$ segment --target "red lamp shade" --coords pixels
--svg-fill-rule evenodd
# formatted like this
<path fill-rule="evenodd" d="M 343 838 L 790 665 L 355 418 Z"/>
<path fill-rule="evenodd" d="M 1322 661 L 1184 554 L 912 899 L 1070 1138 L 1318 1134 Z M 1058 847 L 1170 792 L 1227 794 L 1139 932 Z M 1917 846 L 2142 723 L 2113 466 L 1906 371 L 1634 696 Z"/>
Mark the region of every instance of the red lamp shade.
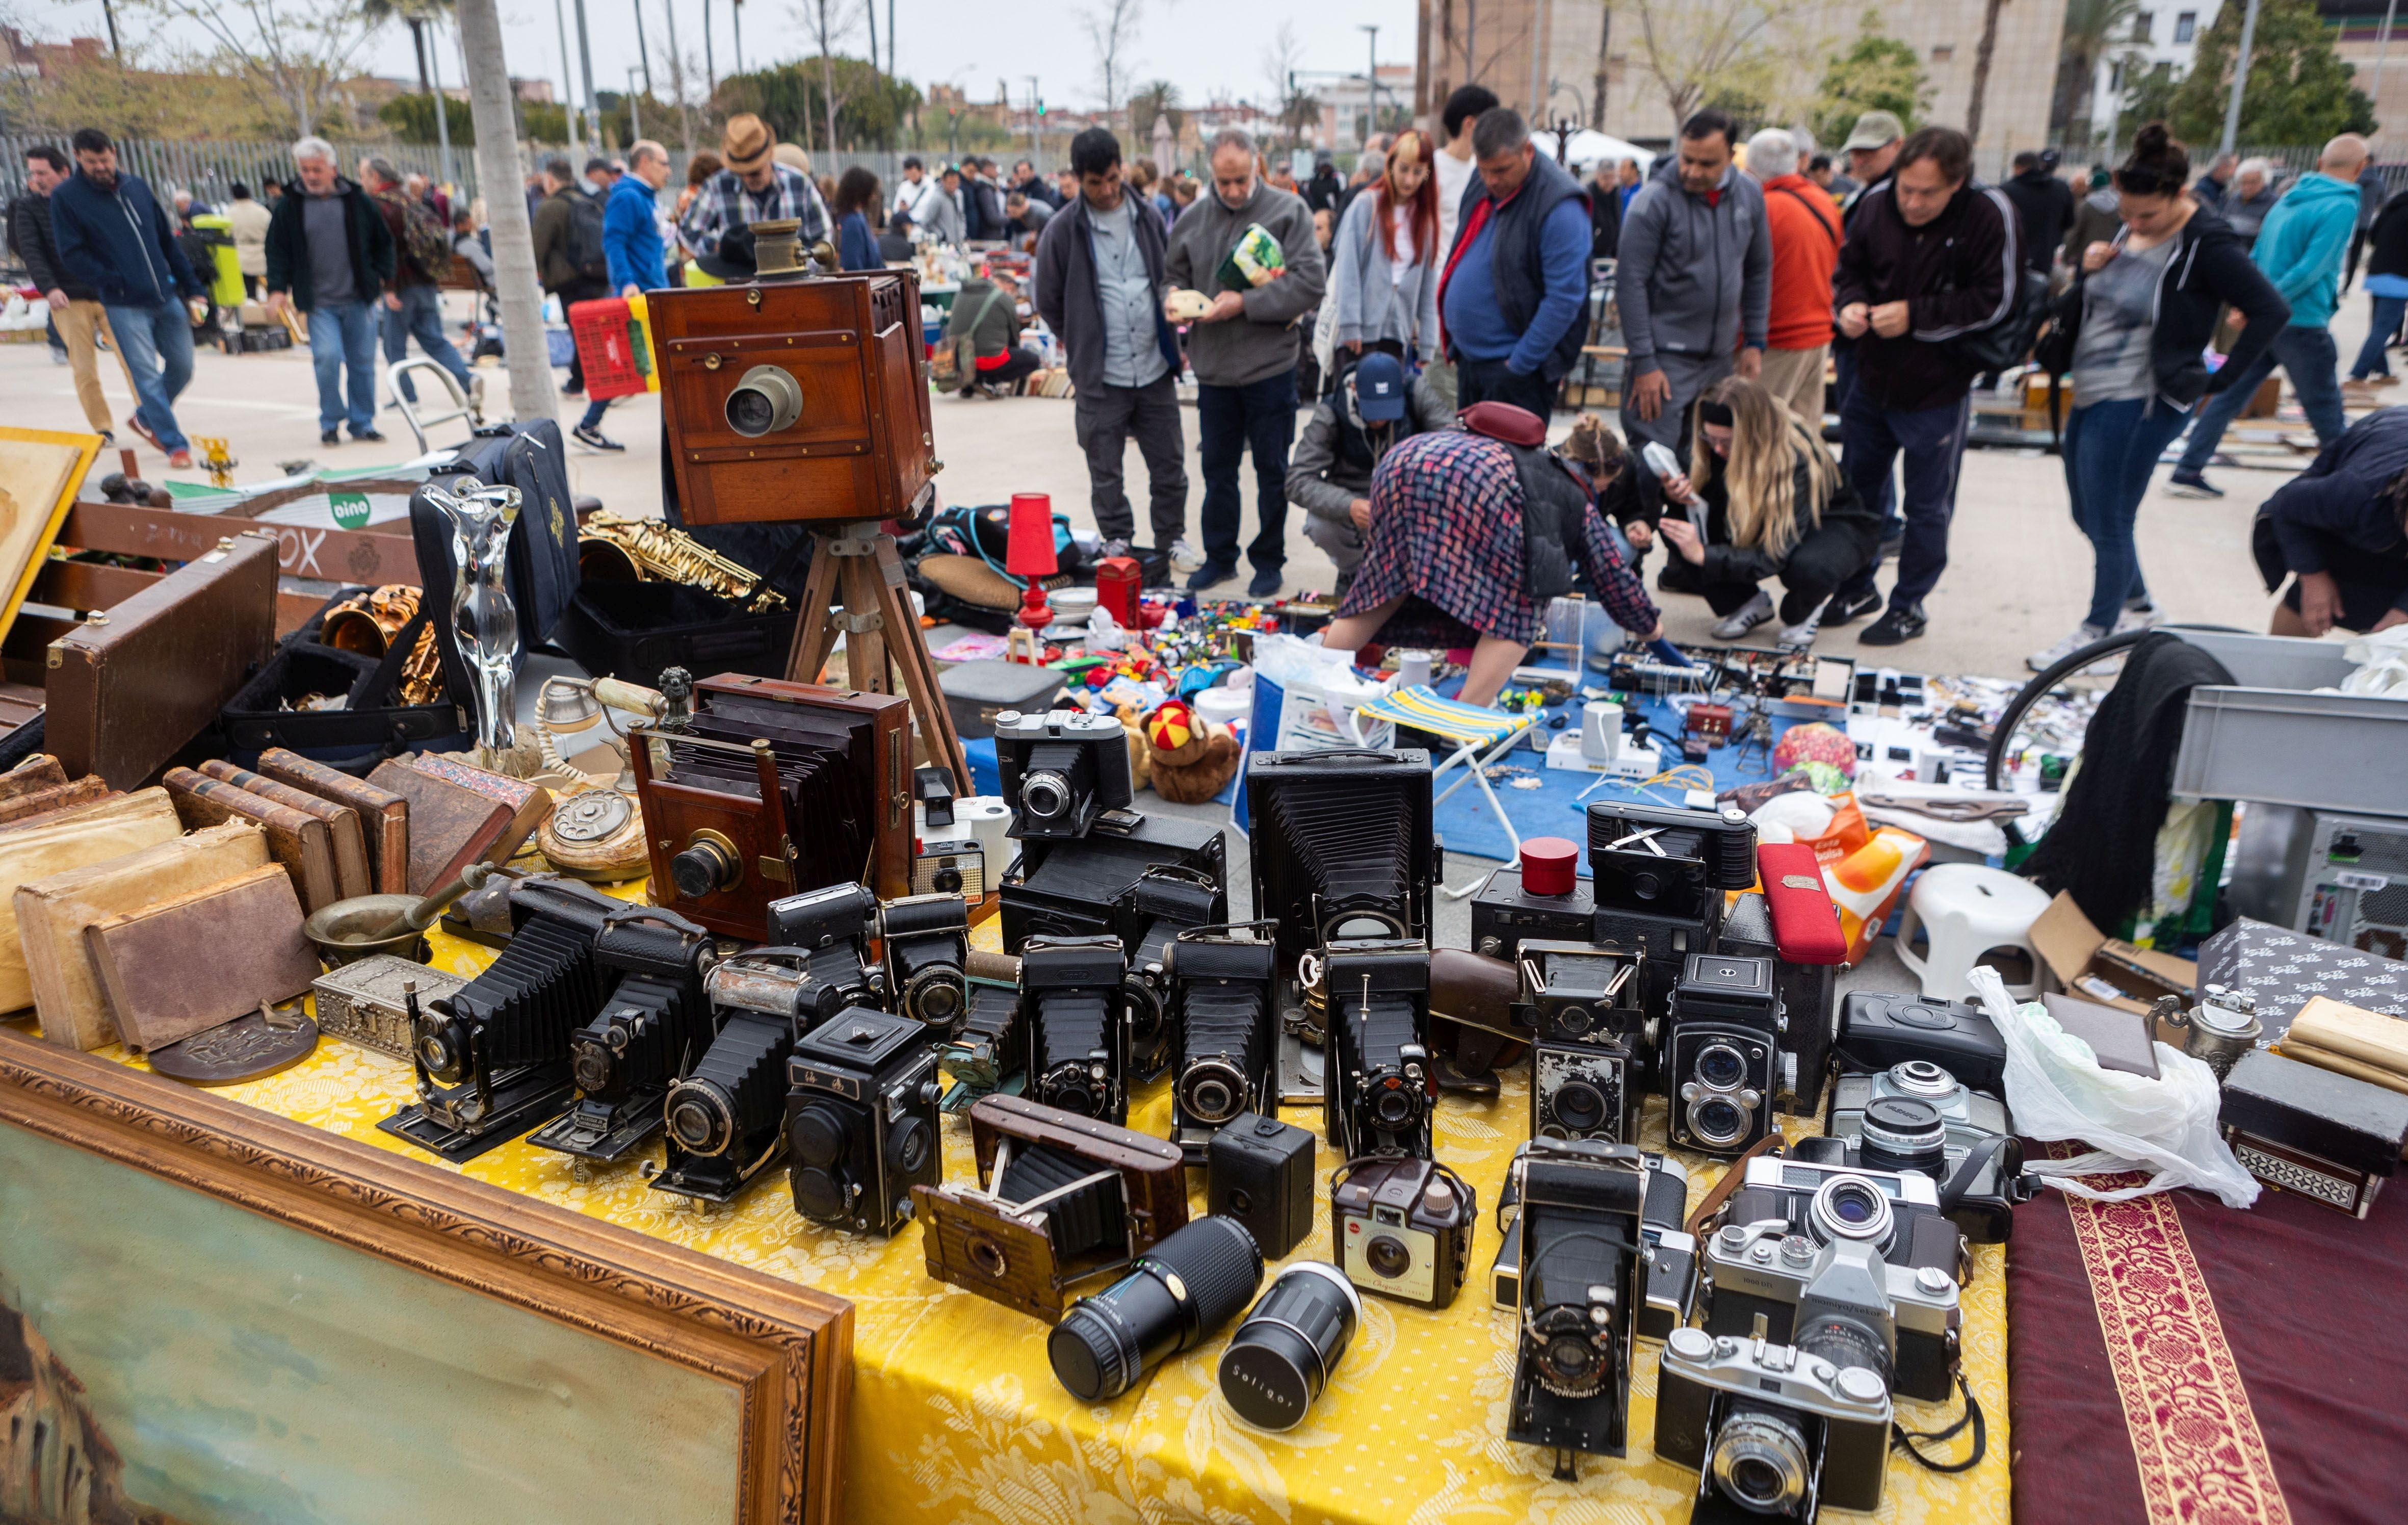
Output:
<path fill-rule="evenodd" d="M 1014 494 L 1010 502 L 1006 565 L 1007 572 L 1025 580 L 1023 605 L 1016 617 L 1019 623 L 1033 632 L 1052 624 L 1054 617 L 1039 579 L 1058 571 L 1049 494 Z"/>

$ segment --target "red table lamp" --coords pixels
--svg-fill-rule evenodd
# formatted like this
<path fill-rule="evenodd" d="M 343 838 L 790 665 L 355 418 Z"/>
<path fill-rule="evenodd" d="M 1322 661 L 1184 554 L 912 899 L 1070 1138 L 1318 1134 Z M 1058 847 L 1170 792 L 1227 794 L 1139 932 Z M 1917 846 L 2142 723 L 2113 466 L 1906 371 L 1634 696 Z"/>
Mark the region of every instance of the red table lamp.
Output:
<path fill-rule="evenodd" d="M 1010 499 L 1006 569 L 1013 577 L 1025 579 L 1024 603 L 1017 616 L 1019 623 L 1032 631 L 1039 630 L 1054 621 L 1039 580 L 1058 572 L 1049 494 L 1014 494 Z"/>

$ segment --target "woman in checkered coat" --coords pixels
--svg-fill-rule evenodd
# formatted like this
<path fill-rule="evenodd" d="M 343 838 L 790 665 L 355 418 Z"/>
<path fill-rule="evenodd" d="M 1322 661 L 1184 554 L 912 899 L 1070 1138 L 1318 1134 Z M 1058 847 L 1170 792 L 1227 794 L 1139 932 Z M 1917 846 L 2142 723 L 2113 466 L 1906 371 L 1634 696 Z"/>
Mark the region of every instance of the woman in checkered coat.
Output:
<path fill-rule="evenodd" d="M 1323 644 L 1332 650 L 1355 650 L 1369 643 L 1473 648 L 1469 672 L 1458 698 L 1472 705 L 1490 705 L 1538 634 L 1541 610 L 1526 588 L 1522 487 L 1512 457 L 1502 443 L 1475 434 L 1451 430 L 1416 436 L 1398 444 L 1383 459 L 1372 481 L 1369 546 Z M 1591 502 L 1564 548 L 1584 575 L 1588 588 L 1618 625 L 1651 640 L 1661 635 L 1660 614 L 1639 578 L 1617 553 L 1604 522 Z"/>

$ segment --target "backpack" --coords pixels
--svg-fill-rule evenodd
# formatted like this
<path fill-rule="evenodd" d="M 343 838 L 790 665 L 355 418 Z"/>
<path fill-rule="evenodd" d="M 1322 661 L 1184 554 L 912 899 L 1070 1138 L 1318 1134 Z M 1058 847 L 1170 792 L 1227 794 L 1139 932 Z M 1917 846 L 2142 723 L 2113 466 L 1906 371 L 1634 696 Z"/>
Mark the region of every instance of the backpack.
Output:
<path fill-rule="evenodd" d="M 607 282 L 609 275 L 603 237 L 605 212 L 598 199 L 581 193 L 571 193 L 569 200 L 569 223 L 562 252 L 581 279 Z"/>
<path fill-rule="evenodd" d="M 402 211 L 399 253 L 422 278 L 431 282 L 439 282 L 450 274 L 453 255 L 449 236 L 437 213 L 423 202 L 405 196 L 399 198 Z"/>

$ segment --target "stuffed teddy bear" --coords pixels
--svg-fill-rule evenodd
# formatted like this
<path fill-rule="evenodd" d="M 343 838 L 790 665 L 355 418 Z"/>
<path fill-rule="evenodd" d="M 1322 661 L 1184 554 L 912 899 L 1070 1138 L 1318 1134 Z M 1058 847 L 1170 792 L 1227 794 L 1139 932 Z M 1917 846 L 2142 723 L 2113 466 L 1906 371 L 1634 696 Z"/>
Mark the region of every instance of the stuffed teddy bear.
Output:
<path fill-rule="evenodd" d="M 1240 753 L 1234 734 L 1228 727 L 1201 721 L 1185 703 L 1173 699 L 1165 701 L 1145 719 L 1144 731 L 1150 755 L 1153 788 L 1163 798 L 1179 803 L 1200 803 L 1215 798 L 1236 772 Z"/>

